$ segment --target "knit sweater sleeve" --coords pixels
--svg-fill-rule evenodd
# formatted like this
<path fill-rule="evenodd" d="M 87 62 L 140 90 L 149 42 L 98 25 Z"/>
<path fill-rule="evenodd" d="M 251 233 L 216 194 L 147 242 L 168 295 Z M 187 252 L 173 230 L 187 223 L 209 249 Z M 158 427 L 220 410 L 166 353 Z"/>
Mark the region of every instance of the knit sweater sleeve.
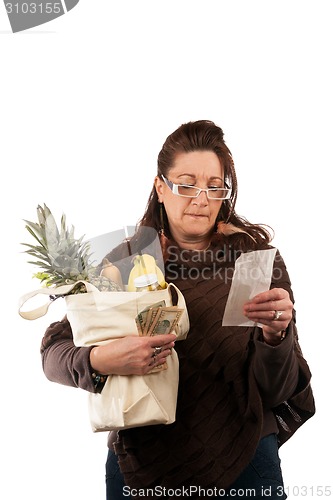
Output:
<path fill-rule="evenodd" d="M 293 334 L 294 325 L 289 325 L 287 337 L 277 346 L 271 346 L 262 341 L 262 336 L 260 331 L 256 333 L 255 344 L 254 374 L 261 393 L 263 404 L 266 409 L 275 407 L 293 395 L 297 389 L 299 377 L 299 366 L 297 356 L 293 347 L 294 339 L 294 332 Z"/>
<path fill-rule="evenodd" d="M 254 337 L 255 353 L 253 368 L 255 377 L 262 396 L 263 404 L 265 408 L 273 408 L 289 398 L 303 391 L 310 383 L 311 375 L 306 362 L 302 354 L 298 341 L 298 335 L 296 325 L 296 313 L 293 309 L 293 317 L 287 329 L 287 334 L 284 340 L 277 346 L 270 346 L 263 341 L 262 332 L 260 328 L 256 328 Z M 277 250 L 273 268 L 271 288 L 282 288 L 288 291 L 292 302 L 294 302 L 294 297 L 292 292 L 290 279 L 283 259 Z"/>
<path fill-rule="evenodd" d="M 72 332 L 70 324 L 66 317 L 62 320 L 51 324 L 46 331 L 42 340 L 41 349 L 42 364 L 45 375 L 50 381 L 69 386 L 81 388 L 90 392 L 96 392 L 92 375 L 93 371 L 90 364 L 90 352 L 93 347 L 77 347 L 74 345 Z"/>

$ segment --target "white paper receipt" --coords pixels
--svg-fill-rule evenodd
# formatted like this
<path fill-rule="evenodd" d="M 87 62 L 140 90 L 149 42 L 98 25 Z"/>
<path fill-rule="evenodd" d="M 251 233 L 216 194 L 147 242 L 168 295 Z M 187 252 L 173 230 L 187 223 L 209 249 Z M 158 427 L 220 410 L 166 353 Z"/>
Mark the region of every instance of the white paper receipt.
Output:
<path fill-rule="evenodd" d="M 222 326 L 253 326 L 256 324 L 243 315 L 243 307 L 244 303 L 260 293 L 269 290 L 271 282 L 275 255 L 277 250 L 275 247 L 274 249 L 260 250 L 244 253 L 236 260 L 233 278 L 222 322 Z"/>

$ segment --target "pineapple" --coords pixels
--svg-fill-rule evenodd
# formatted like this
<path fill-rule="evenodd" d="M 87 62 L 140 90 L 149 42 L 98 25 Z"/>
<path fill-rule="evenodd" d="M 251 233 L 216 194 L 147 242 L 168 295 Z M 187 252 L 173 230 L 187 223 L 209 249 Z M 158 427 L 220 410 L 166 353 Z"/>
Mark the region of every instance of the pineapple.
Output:
<path fill-rule="evenodd" d="M 77 240 L 74 235 L 74 227 L 68 228 L 66 225 L 66 216 L 62 214 L 60 229 L 58 227 L 54 217 L 49 208 L 44 203 L 44 207 L 38 205 L 37 210 L 38 223 L 36 223 L 25 220 L 26 224 L 26 228 L 39 244 L 34 245 L 23 243 L 29 249 L 24 251 L 36 260 L 28 262 L 42 269 L 34 275 L 46 286 L 52 286 L 56 287 L 67 284 L 73 284 L 81 280 L 87 281 L 91 283 L 101 291 L 122 291 L 121 285 L 105 276 L 98 275 L 95 267 L 89 262 L 91 256 L 89 243 L 83 241 L 83 236 Z M 82 293 L 86 292 L 84 284 L 79 284 L 69 293 Z"/>

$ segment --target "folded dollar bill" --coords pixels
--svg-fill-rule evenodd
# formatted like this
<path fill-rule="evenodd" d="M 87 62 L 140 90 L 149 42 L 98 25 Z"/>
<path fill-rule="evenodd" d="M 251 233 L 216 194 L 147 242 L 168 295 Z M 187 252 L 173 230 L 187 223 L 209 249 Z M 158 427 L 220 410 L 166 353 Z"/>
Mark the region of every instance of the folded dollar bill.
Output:
<path fill-rule="evenodd" d="M 151 336 L 171 333 L 176 330 L 178 322 L 184 310 L 175 306 L 165 306 L 165 301 L 154 304 L 140 312 L 136 318 L 136 323 L 139 335 Z M 149 373 L 155 373 L 167 369 L 167 362 L 154 367 Z"/>
<path fill-rule="evenodd" d="M 136 322 L 137 328 L 139 335 L 145 335 L 148 333 L 145 333 L 146 329 L 150 324 L 152 315 L 157 313 L 158 309 L 165 306 L 165 301 L 160 301 L 146 308 L 139 313 L 135 320 Z"/>

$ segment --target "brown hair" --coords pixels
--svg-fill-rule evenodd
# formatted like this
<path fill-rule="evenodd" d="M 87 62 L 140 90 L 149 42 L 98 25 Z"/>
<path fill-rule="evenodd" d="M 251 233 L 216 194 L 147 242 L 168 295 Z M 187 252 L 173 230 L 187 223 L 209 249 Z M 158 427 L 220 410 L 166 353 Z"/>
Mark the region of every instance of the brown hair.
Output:
<path fill-rule="evenodd" d="M 261 225 L 251 224 L 244 218 L 236 214 L 235 207 L 237 196 L 237 178 L 231 153 L 224 141 L 224 131 L 211 121 L 201 120 L 183 124 L 167 137 L 159 154 L 157 162 L 158 166 L 157 175 L 167 177 L 177 154 L 196 151 L 213 151 L 219 159 L 224 170 L 225 183 L 232 191 L 230 199 L 223 202 L 216 220 L 215 229 L 228 236 L 232 235 L 233 239 L 237 239 L 239 243 L 246 238 L 246 247 L 257 247 L 269 243 L 271 237 L 268 231 Z M 155 187 L 153 187 L 149 197 L 145 212 L 138 225 L 152 227 L 159 231 L 161 230 L 161 218 L 164 222 L 163 228 L 167 237 L 171 237 L 164 205 L 159 203 Z"/>

